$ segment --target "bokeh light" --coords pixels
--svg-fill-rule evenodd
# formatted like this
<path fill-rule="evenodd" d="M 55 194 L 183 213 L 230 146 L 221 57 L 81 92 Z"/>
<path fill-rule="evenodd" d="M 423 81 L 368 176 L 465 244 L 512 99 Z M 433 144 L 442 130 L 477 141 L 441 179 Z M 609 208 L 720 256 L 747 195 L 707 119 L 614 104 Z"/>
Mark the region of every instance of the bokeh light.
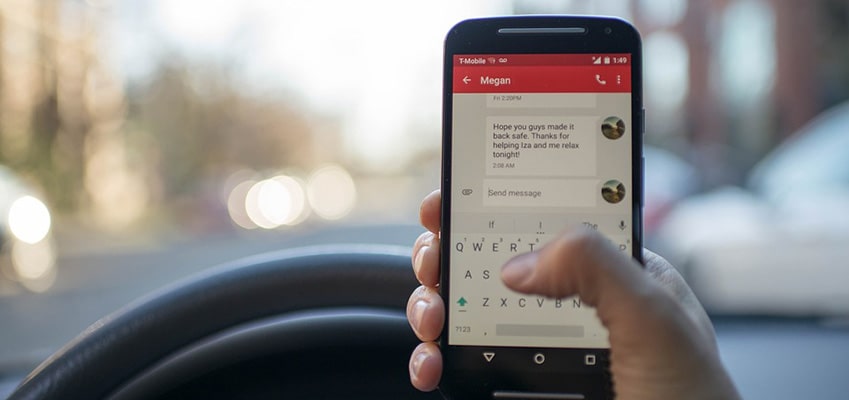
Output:
<path fill-rule="evenodd" d="M 273 229 L 283 225 L 295 225 L 303 221 L 309 214 L 306 201 L 306 196 L 302 184 L 296 179 L 290 176 L 281 175 L 260 181 L 252 185 L 245 196 L 245 208 L 248 218 L 259 227 L 266 229 Z"/>
<path fill-rule="evenodd" d="M 289 208 L 289 212 L 282 225 L 296 225 L 305 221 L 311 213 L 311 209 L 308 204 L 305 183 L 300 179 L 296 177 L 283 175 L 271 178 L 283 185 L 289 193 L 291 202 Z"/>
<path fill-rule="evenodd" d="M 351 176 L 344 168 L 334 165 L 329 165 L 315 171 L 310 177 L 307 184 L 307 193 L 310 204 L 314 212 L 322 218 L 330 220 L 336 220 L 344 217 L 350 213 L 356 202 L 356 186 Z"/>
<path fill-rule="evenodd" d="M 55 281 L 56 275 L 56 271 L 55 264 L 57 256 L 55 246 L 52 239 L 48 238 L 47 240 L 42 240 L 35 243 L 28 243 L 21 241 L 14 243 L 11 250 L 12 265 L 19 281 L 26 288 L 35 292 L 43 292 L 49 289 Z"/>
<path fill-rule="evenodd" d="M 51 223 L 51 218 L 50 213 L 45 204 L 40 200 L 32 196 L 27 195 L 19 198 L 12 203 L 9 209 L 8 216 L 8 221 L 9 227 L 13 235 L 21 241 L 30 244 L 34 244 L 44 239 L 50 231 Z"/>
<path fill-rule="evenodd" d="M 252 184 L 247 193 L 245 199 L 244 207 L 248 217 L 254 224 L 263 229 L 273 229 L 278 226 L 265 216 L 260 206 L 260 194 L 264 186 L 270 182 L 267 180 L 263 180 Z M 267 190 L 265 196 L 269 196 Z"/>
<path fill-rule="evenodd" d="M 253 180 L 247 180 L 237 184 L 232 190 L 231 190 L 227 199 L 227 207 L 230 218 L 237 225 L 245 229 L 256 229 L 258 226 L 248 214 L 246 207 L 246 201 L 249 190 L 257 183 Z"/>

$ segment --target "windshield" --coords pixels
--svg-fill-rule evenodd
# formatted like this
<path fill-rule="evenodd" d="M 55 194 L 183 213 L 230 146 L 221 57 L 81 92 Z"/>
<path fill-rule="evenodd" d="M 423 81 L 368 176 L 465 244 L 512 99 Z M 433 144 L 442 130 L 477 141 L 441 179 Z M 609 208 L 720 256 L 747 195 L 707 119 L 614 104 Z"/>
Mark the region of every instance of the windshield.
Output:
<path fill-rule="evenodd" d="M 410 246 L 419 232 L 417 214 L 420 199 L 440 184 L 442 48 L 446 31 L 459 20 L 476 16 L 536 13 L 614 14 L 633 22 L 643 34 L 646 119 L 645 242 L 678 266 L 712 314 L 819 316 L 849 313 L 849 294 L 837 283 L 849 281 L 849 178 L 849 158 L 845 157 L 848 107 L 838 105 L 849 97 L 849 4 L 828 0 L 795 3 L 761 0 L 687 2 L 683 0 L 553 1 L 499 0 L 403 2 L 393 1 L 15 0 L 0 2 L 0 362 L 0 368 L 35 364 L 97 319 L 156 288 L 211 266 L 265 251 L 328 243 L 377 243 Z M 789 202 L 778 196 L 786 173 L 795 182 L 811 182 Z M 833 122 L 807 123 L 831 108 Z"/>

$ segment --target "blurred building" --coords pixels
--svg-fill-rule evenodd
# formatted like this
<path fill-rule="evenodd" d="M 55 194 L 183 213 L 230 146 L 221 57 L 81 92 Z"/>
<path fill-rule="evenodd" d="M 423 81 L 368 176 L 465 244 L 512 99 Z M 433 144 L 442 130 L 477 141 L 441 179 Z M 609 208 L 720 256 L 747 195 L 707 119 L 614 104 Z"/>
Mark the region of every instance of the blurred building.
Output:
<path fill-rule="evenodd" d="M 623 0 L 599 2 L 581 1 L 556 1 L 549 3 L 527 0 L 513 0 L 516 13 L 548 13 L 555 12 L 617 15 L 633 21 L 643 35 L 645 71 L 645 97 L 647 113 L 647 142 L 675 151 L 697 164 L 707 186 L 741 182 L 750 165 L 825 108 L 849 97 L 849 0 L 792 1 L 788 0 Z"/>
<path fill-rule="evenodd" d="M 697 2 L 648 0 L 635 2 L 635 20 L 645 35 L 647 75 L 652 76 L 651 68 L 665 70 L 657 79 L 670 79 L 666 63 L 679 57 L 685 59 L 686 68 L 678 73 L 685 75 L 682 101 L 669 107 L 658 107 L 658 99 L 652 99 L 652 87 L 647 87 L 649 141 L 672 148 L 689 156 L 707 175 L 703 177 L 708 186 L 741 182 L 752 164 L 827 107 L 849 97 L 847 37 L 846 27 L 849 23 L 849 2 L 842 0 L 799 1 L 779 0 L 714 0 Z M 664 38 L 659 57 L 650 52 L 658 35 Z M 655 93 L 662 106 L 669 92 Z M 676 18 L 657 18 L 657 12 L 675 14 Z M 667 54 L 676 48 L 682 55 Z M 653 2 L 659 5 L 653 8 L 644 6 Z"/>

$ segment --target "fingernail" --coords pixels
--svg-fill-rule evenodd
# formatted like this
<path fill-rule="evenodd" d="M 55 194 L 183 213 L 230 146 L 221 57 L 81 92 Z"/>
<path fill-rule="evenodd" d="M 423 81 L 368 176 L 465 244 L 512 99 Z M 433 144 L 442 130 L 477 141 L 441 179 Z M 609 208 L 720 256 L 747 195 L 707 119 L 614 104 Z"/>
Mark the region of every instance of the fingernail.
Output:
<path fill-rule="evenodd" d="M 417 377 L 422 367 L 427 360 L 429 356 L 426 352 L 419 352 L 411 359 L 409 367 L 410 373 L 412 377 Z"/>
<path fill-rule="evenodd" d="M 417 274 L 420 269 L 421 265 L 424 255 L 425 251 L 430 247 L 426 245 L 421 247 L 420 247 L 418 251 L 415 256 L 414 263 L 414 269 Z"/>
<path fill-rule="evenodd" d="M 501 276 L 504 283 L 515 288 L 520 286 L 529 279 L 534 269 L 536 257 L 533 253 L 518 256 L 508 261 L 502 268 Z"/>
<path fill-rule="evenodd" d="M 410 318 L 413 322 L 413 326 L 416 327 L 420 326 L 424 315 L 429 306 L 428 302 L 420 299 L 415 302 L 412 307 L 410 311 Z"/>

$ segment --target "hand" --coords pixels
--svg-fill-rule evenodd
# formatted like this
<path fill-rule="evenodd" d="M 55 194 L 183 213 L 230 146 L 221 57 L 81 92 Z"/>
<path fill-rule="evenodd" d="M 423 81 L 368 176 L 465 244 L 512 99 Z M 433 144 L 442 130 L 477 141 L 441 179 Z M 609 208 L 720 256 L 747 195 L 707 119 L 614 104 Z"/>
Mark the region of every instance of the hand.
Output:
<path fill-rule="evenodd" d="M 559 298 L 578 295 L 584 303 L 596 308 L 599 318 L 608 330 L 611 349 L 611 370 L 617 399 L 740 399 L 719 358 L 713 327 L 703 308 L 676 270 L 662 258 L 644 250 L 645 268 L 616 249 L 597 233 L 589 230 L 569 230 L 535 252 L 521 255 L 509 260 L 502 268 L 501 277 L 506 286 L 517 292 Z M 438 293 L 439 265 L 440 191 L 435 191 L 424 199 L 420 212 L 422 225 L 428 230 L 417 239 L 413 249 L 413 269 L 422 285 L 413 292 L 407 305 L 407 316 L 414 331 L 423 342 L 413 352 L 410 363 L 411 383 L 420 390 L 431 391 L 437 387 L 442 371 L 442 360 L 439 348 L 435 342 L 441 333 L 445 317 L 444 303 Z"/>

